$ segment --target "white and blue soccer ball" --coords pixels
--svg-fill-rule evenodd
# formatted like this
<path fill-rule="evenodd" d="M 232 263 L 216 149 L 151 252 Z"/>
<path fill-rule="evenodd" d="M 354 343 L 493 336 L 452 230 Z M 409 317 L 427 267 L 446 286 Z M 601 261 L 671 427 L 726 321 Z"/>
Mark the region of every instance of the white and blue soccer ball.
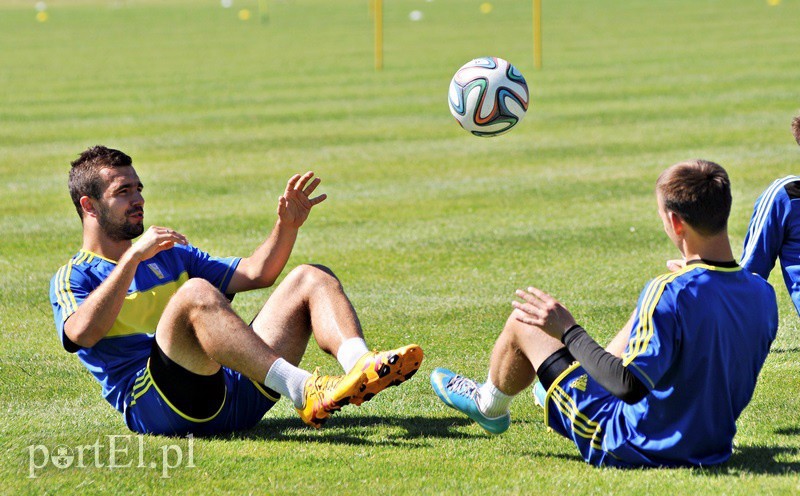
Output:
<path fill-rule="evenodd" d="M 464 65 L 455 73 L 450 84 L 448 101 L 451 113 L 462 127 L 476 136 L 487 137 L 500 135 L 510 130 L 525 116 L 529 103 L 529 93 L 525 79 L 519 71 L 506 60 L 495 57 L 481 57 L 473 60 Z"/>

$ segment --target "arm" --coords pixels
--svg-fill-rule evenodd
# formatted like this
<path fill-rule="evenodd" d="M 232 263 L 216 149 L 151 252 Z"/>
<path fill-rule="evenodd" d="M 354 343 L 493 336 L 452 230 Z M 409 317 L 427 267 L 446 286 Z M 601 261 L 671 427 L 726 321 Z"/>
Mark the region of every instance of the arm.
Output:
<path fill-rule="evenodd" d="M 776 181 L 768 188 L 762 194 L 756 202 L 745 239 L 740 263 L 743 268 L 759 275 L 766 280 L 773 268 L 783 242 L 784 232 L 784 223 L 788 210 L 789 199 L 785 191 L 786 181 L 792 178 L 786 178 Z"/>
<path fill-rule="evenodd" d="M 544 332 L 562 341 L 575 359 L 579 361 L 590 376 L 613 395 L 629 404 L 637 403 L 649 393 L 647 387 L 623 365 L 622 359 L 606 351 L 579 326 L 566 308 L 551 296 L 531 286 L 527 291 L 518 290 L 517 294 L 525 303 L 514 301 L 513 306 L 519 311 L 514 314 L 518 321 L 540 328 Z M 621 340 L 619 333 L 610 346 L 618 347 Z M 633 321 L 633 316 L 625 326 L 629 327 Z"/>
<path fill-rule="evenodd" d="M 320 182 L 319 177 L 308 183 L 315 173 L 309 171 L 301 177 L 298 173 L 289 180 L 285 191 L 279 199 L 278 210 L 278 220 L 270 235 L 249 257 L 243 258 L 237 267 L 226 290 L 230 294 L 254 289 L 258 289 L 271 286 L 283 270 L 292 252 L 300 228 L 307 218 L 312 207 L 326 199 L 325 194 L 312 198 L 308 198 Z"/>
<path fill-rule="evenodd" d="M 159 252 L 173 247 L 175 243 L 186 244 L 186 237 L 172 230 L 163 227 L 151 226 L 144 235 L 125 252 L 110 275 L 79 305 L 77 309 L 64 323 L 64 332 L 67 338 L 78 346 L 86 348 L 93 346 L 107 335 L 114 323 L 121 309 L 137 268 L 140 262 L 152 257 Z"/>
<path fill-rule="evenodd" d="M 649 392 L 643 383 L 624 366 L 621 358 L 603 350 L 597 342 L 580 326 L 576 324 L 564 332 L 561 339 L 574 358 L 579 361 L 588 374 L 613 395 L 629 404 L 635 404 L 645 397 Z"/>

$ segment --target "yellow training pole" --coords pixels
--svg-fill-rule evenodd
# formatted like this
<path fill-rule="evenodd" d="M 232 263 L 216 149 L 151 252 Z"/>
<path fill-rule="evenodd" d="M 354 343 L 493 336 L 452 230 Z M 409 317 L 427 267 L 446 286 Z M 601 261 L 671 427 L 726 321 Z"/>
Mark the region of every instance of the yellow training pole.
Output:
<path fill-rule="evenodd" d="M 533 0 L 533 31 L 534 65 L 536 69 L 541 69 L 542 65 L 542 30 L 541 26 L 542 10 L 541 0 Z"/>
<path fill-rule="evenodd" d="M 259 18 L 260 22 L 265 23 L 269 22 L 269 12 L 268 7 L 267 0 L 258 0 Z"/>
<path fill-rule="evenodd" d="M 375 68 L 377 70 L 382 70 L 383 66 L 383 19 L 382 10 L 383 0 L 373 0 L 374 16 L 375 25 L 374 36 Z"/>

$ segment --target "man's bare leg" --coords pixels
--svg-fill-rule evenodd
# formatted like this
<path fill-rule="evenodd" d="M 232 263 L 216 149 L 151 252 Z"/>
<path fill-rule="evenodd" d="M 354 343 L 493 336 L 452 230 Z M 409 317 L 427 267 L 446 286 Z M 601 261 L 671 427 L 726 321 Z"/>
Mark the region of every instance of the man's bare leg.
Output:
<path fill-rule="evenodd" d="M 561 342 L 551 337 L 540 329 L 518 321 L 512 312 L 494 346 L 491 357 L 489 375 L 485 383 L 481 384 L 445 369 L 436 369 L 431 376 L 431 382 L 436 393 L 446 404 L 466 414 L 490 433 L 499 434 L 505 431 L 510 425 L 510 417 L 508 408 L 514 396 L 532 384 L 538 369 L 546 359 L 564 346 Z"/>
<path fill-rule="evenodd" d="M 294 365 L 298 365 L 307 347 L 309 339 L 312 334 L 322 350 L 335 356 L 343 342 L 355 338 L 363 341 L 364 337 L 357 315 L 338 280 L 329 269 L 321 266 L 309 265 L 301 265 L 290 272 L 274 291 L 252 324 L 253 330 L 270 348 L 278 351 L 283 358 Z M 369 351 L 364 343 L 362 355 Z"/>
<path fill-rule="evenodd" d="M 161 351 L 172 361 L 193 373 L 206 376 L 216 374 L 223 365 L 237 371 L 258 382 L 290 398 L 306 423 L 319 427 L 330 414 L 350 402 L 350 398 L 360 391 L 367 378 L 364 373 L 345 376 L 325 376 L 313 375 L 293 365 L 282 358 L 280 352 L 269 345 L 233 311 L 227 299 L 207 281 L 200 279 L 191 279 L 180 288 L 169 302 L 157 327 L 156 340 Z M 307 342 L 309 330 L 302 337 L 290 336 L 289 343 Z M 283 332 L 291 332 L 295 329 L 287 329 Z"/>
<path fill-rule="evenodd" d="M 359 405 L 388 387 L 400 384 L 415 374 L 424 358 L 420 347 L 414 344 L 382 352 L 369 352 L 358 317 L 339 280 L 328 268 L 316 265 L 302 265 L 291 271 L 271 296 L 253 323 L 253 328 L 269 346 L 278 351 L 289 363 L 299 364 L 312 333 L 321 349 L 337 358 L 345 372 L 362 371 L 367 374 L 368 380 L 360 391 L 350 399 L 353 404 Z"/>

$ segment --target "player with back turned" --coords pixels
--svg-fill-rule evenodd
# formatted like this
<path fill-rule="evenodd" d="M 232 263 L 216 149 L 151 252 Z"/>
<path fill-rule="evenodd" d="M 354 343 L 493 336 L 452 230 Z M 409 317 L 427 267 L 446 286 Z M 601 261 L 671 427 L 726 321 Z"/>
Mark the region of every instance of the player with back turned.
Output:
<path fill-rule="evenodd" d="M 510 425 L 509 406 L 514 396 L 539 379 L 534 391 L 545 410 L 545 424 L 574 442 L 585 460 L 591 464 L 627 467 L 658 466 L 702 466 L 722 463 L 731 456 L 737 418 L 751 399 L 759 374 L 777 330 L 778 318 L 774 289 L 761 278 L 742 269 L 734 260 L 726 229 L 732 198 L 727 173 L 717 164 L 699 159 L 676 164 L 661 173 L 656 186 L 658 209 L 665 232 L 686 260 L 685 268 L 659 276 L 645 286 L 632 317 L 604 351 L 576 321 L 568 310 L 551 296 L 534 287 L 516 291 L 519 299 L 492 351 L 487 381 L 481 384 L 445 369 L 436 369 L 431 376 L 432 387 L 445 404 L 468 415 L 490 433 L 503 433 Z"/>

